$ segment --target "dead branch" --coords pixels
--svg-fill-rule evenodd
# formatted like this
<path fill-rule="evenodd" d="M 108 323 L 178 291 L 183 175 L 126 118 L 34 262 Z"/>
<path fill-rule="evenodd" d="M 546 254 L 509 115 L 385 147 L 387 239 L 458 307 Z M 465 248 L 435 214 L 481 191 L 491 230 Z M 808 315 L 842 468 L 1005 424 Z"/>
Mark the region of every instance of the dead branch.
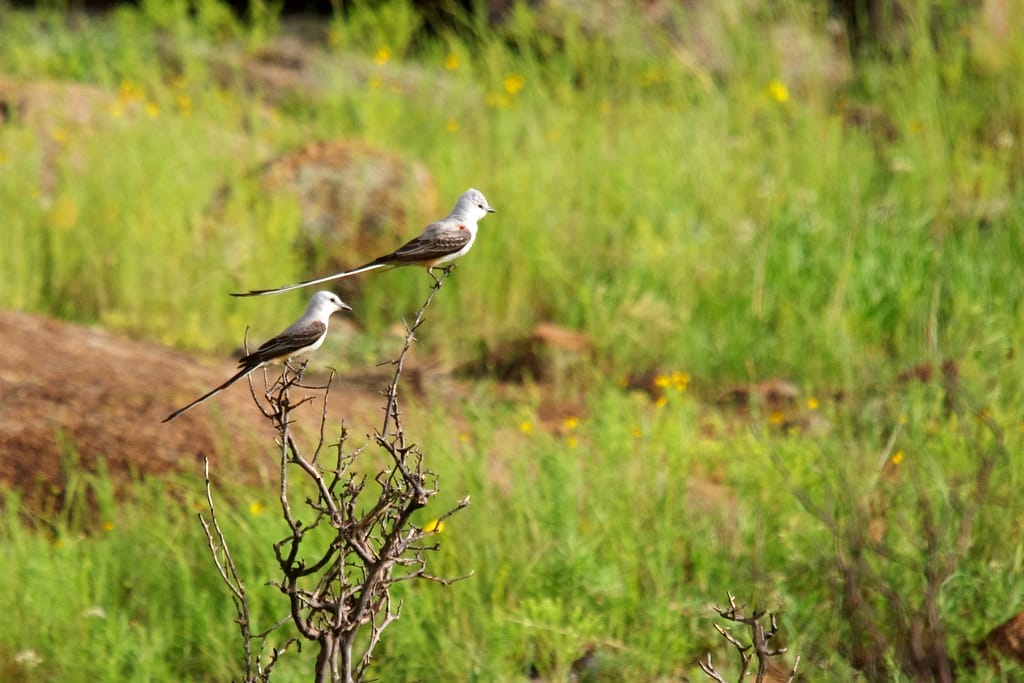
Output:
<path fill-rule="evenodd" d="M 266 681 L 274 664 L 289 647 L 308 640 L 318 644 L 314 679 L 319 683 L 355 683 L 365 677 L 384 630 L 400 617 L 402 604 L 392 602 L 391 588 L 398 582 L 418 579 L 448 585 L 473 574 L 446 579 L 427 573 L 427 554 L 440 548 L 439 544 L 421 542 L 437 532 L 426 532 L 412 524 L 413 515 L 438 493 L 437 475 L 425 468 L 423 454 L 408 440 L 401 419 L 399 387 L 406 360 L 429 305 L 451 272 L 449 267 L 435 282 L 412 323 L 407 325 L 403 347 L 390 363 L 395 370 L 383 394 L 385 415 L 381 429 L 372 433 L 371 442 L 387 454 L 386 463 L 372 478 L 354 472 L 353 465 L 368 452 L 366 445 L 346 451 L 347 429 L 341 424 L 339 438 L 329 442 L 328 393 L 334 373 L 323 386 L 301 384 L 305 364 L 297 368 L 286 367 L 280 378 L 268 385 L 261 398 L 251 387 L 254 402 L 276 430 L 279 464 L 278 500 L 287 532 L 272 545 L 279 578 L 271 582 L 288 600 L 287 614 L 269 629 L 254 636 L 250 630 L 248 601 L 217 522 L 207 477 L 210 522 L 202 520 L 218 572 L 231 591 L 243 637 L 247 681 Z M 319 431 L 311 450 L 305 450 L 293 434 L 294 410 L 312 400 L 320 400 Z M 271 653 L 265 664 L 251 646 L 255 639 L 264 644 L 268 636 L 291 621 L 297 634 Z M 468 496 L 437 518 L 442 521 L 468 506 Z M 336 452 L 332 466 L 325 466 L 324 450 L 328 446 Z M 299 504 L 294 497 L 300 487 L 314 491 Z M 292 395 L 297 389 L 311 390 L 320 396 L 306 395 L 293 402 Z M 372 496 L 366 486 L 368 480 L 377 484 Z"/>
<path fill-rule="evenodd" d="M 786 647 L 772 648 L 769 644 L 779 631 L 776 615 L 755 609 L 749 616 L 743 614 L 743 607 L 737 604 L 734 596 L 728 592 L 728 608 L 712 607 L 724 620 L 746 626 L 750 633 L 752 641 L 748 644 L 743 642 L 732 633 L 728 628 L 715 624 L 716 631 L 736 649 L 741 663 L 741 669 L 736 680 L 742 683 L 749 674 L 753 659 L 757 660 L 757 671 L 755 679 L 756 683 L 764 683 L 771 667 L 770 659 L 788 652 Z M 698 666 L 707 676 L 720 683 L 726 683 L 725 677 L 713 666 L 710 651 L 703 660 L 698 661 Z M 787 678 L 787 682 L 794 680 L 801 659 L 797 656 Z M 766 617 L 768 621 L 767 628 L 763 622 Z"/>

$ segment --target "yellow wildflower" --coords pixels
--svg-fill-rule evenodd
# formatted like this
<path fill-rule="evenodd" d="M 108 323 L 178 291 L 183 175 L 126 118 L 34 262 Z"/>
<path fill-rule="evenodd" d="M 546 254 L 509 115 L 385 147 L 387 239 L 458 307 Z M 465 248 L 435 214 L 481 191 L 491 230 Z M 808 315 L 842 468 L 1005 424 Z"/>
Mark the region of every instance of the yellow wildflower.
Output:
<path fill-rule="evenodd" d="M 773 425 L 781 425 L 784 420 L 784 414 L 780 411 L 773 411 L 768 418 L 769 423 Z"/>
<path fill-rule="evenodd" d="M 671 382 L 671 378 L 667 375 L 657 375 L 654 379 L 654 385 L 659 388 L 667 388 Z"/>
<path fill-rule="evenodd" d="M 118 97 L 123 102 L 130 102 L 139 99 L 141 95 L 141 91 L 130 79 L 125 79 L 120 82 Z"/>
<path fill-rule="evenodd" d="M 151 101 L 146 103 L 145 109 L 146 113 L 150 118 L 154 118 L 160 114 L 159 106 L 155 103 Z"/>
<path fill-rule="evenodd" d="M 575 416 L 569 416 L 564 419 L 562 425 L 565 430 L 570 431 L 575 430 L 579 425 L 579 418 Z"/>
<path fill-rule="evenodd" d="M 571 436 L 565 441 L 569 448 L 578 448 L 578 438 L 574 436 Z"/>
<path fill-rule="evenodd" d="M 808 409 L 812 411 L 818 410 L 819 406 L 819 402 L 816 397 L 811 396 L 807 400 L 806 404 Z"/>
<path fill-rule="evenodd" d="M 788 88 L 780 79 L 773 79 L 768 83 L 767 90 L 768 96 L 776 102 L 782 104 L 789 101 L 790 95 Z"/>
<path fill-rule="evenodd" d="M 104 531 L 108 532 L 112 531 L 115 527 L 113 522 L 109 521 L 105 521 L 104 523 L 103 521 L 102 527 Z"/>
<path fill-rule="evenodd" d="M 391 54 L 390 48 L 383 46 L 378 48 L 374 55 L 373 61 L 379 65 L 384 65 L 390 60 Z"/>
<path fill-rule="evenodd" d="M 451 71 L 458 69 L 460 65 L 460 60 L 458 56 L 453 53 L 449 53 L 446 57 L 443 64 L 445 69 Z"/>
<path fill-rule="evenodd" d="M 676 370 L 672 374 L 672 384 L 677 391 L 682 392 L 686 390 L 690 381 L 690 376 L 688 373 Z"/>
<path fill-rule="evenodd" d="M 904 454 L 902 450 L 898 450 L 891 456 L 891 460 L 894 465 L 899 465 L 904 459 Z"/>
<path fill-rule="evenodd" d="M 175 98 L 175 102 L 178 109 L 185 117 L 190 116 L 192 111 L 192 102 L 190 96 L 184 93 L 179 93 Z"/>
<path fill-rule="evenodd" d="M 257 516 L 263 513 L 265 506 L 261 502 L 257 501 L 250 502 L 249 509 L 251 515 Z"/>
<path fill-rule="evenodd" d="M 665 405 L 667 405 L 668 400 L 666 396 L 662 395 L 657 398 L 655 402 L 656 408 L 664 408 Z"/>
<path fill-rule="evenodd" d="M 511 95 L 516 95 L 525 85 L 525 79 L 523 76 L 516 74 L 506 76 L 503 83 L 505 92 Z"/>
<path fill-rule="evenodd" d="M 533 429 L 532 421 L 525 420 L 520 423 L 519 428 L 522 433 L 527 434 L 531 433 Z"/>

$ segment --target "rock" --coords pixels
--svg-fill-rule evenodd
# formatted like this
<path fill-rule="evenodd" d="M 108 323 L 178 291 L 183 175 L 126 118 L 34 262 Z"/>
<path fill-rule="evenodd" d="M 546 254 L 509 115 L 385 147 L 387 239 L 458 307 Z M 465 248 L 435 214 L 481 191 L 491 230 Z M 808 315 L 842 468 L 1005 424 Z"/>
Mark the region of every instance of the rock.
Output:
<path fill-rule="evenodd" d="M 1019 666 L 1024 666 L 1024 611 L 1015 615 L 986 635 L 979 648 L 985 658 L 998 667 L 1000 658 L 1014 662 Z"/>
<path fill-rule="evenodd" d="M 585 335 L 550 323 L 537 323 L 528 337 L 509 340 L 492 349 L 484 348 L 479 357 L 462 364 L 456 370 L 456 375 L 472 377 L 488 377 L 507 382 L 548 381 L 574 368 L 578 364 L 590 359 L 591 340 Z"/>
<path fill-rule="evenodd" d="M 301 217 L 299 248 L 305 253 L 312 272 L 331 272 L 357 266 L 396 248 L 420 231 L 426 223 L 442 216 L 436 186 L 430 173 L 422 164 L 404 159 L 396 153 L 380 149 L 359 141 L 339 140 L 312 143 L 281 155 L 263 164 L 256 172 L 263 190 L 268 193 L 292 193 L 298 201 Z M 225 189 L 218 197 L 227 195 Z"/>
<path fill-rule="evenodd" d="M 225 380 L 234 371 L 235 362 L 227 357 L 205 366 L 183 352 L 82 326 L 15 311 L 0 311 L 0 339 L 4 339 L 5 353 L 0 356 L 0 395 L 3 401 L 0 424 L 0 488 L 15 488 L 28 502 L 60 505 L 71 467 L 95 472 L 101 459 L 114 482 L 122 483 L 133 477 L 182 469 L 200 474 L 202 457 L 210 457 L 214 474 L 238 476 L 250 483 L 272 479 L 276 466 L 272 429 L 253 404 L 245 382 L 241 382 L 170 423 L 160 423 L 167 414 Z M 377 391 L 353 388 L 342 382 L 331 390 L 331 407 L 343 411 L 346 420 L 368 417 L 375 422 L 379 411 Z M 314 428 L 319 427 L 319 403 L 313 402 L 299 409 L 304 422 Z"/>
<path fill-rule="evenodd" d="M 14 121 L 41 131 L 50 131 L 59 126 L 88 126 L 94 123 L 97 116 L 116 99 L 116 94 L 95 86 L 57 81 L 42 81 L 24 82 L 0 78 L 0 124 L 7 124 Z"/>

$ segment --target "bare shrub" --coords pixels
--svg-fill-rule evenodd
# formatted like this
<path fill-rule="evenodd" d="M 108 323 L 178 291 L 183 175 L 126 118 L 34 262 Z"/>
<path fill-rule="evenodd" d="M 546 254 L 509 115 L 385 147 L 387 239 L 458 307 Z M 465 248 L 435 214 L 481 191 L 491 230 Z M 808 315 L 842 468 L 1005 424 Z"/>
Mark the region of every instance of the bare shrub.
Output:
<path fill-rule="evenodd" d="M 287 599 L 288 613 L 266 630 L 256 632 L 251 621 L 250 600 L 218 519 L 206 463 L 207 514 L 200 516 L 218 572 L 231 593 L 243 642 L 243 681 L 268 681 L 279 658 L 292 646 L 308 640 L 317 644 L 314 681 L 350 683 L 364 680 L 384 630 L 400 616 L 402 605 L 392 599 L 392 588 L 399 582 L 420 579 L 447 584 L 465 577 L 447 579 L 427 573 L 427 554 L 440 546 L 433 538 L 438 527 L 420 528 L 411 523 L 412 515 L 438 493 L 438 477 L 424 465 L 424 456 L 406 436 L 399 404 L 399 386 L 406 359 L 428 306 L 450 273 L 450 268 L 435 283 L 413 322 L 408 324 L 403 347 L 391 364 L 395 371 L 384 393 L 384 421 L 368 444 L 346 451 L 348 432 L 342 425 L 337 441 L 328 443 L 327 397 L 330 383 L 315 387 L 300 383 L 304 368 L 288 369 L 264 391 L 265 406 L 253 391 L 253 399 L 277 431 L 276 444 L 280 452 L 279 485 L 280 514 L 288 531 L 273 546 L 279 578 L 272 582 Z M 293 436 L 294 409 L 316 399 L 322 404 L 318 438 L 311 452 L 303 451 Z M 290 624 L 295 628 L 282 647 L 263 652 L 269 636 Z M 364 473 L 372 468 L 369 454 L 375 449 L 385 458 L 372 477 Z M 470 504 L 468 497 L 440 516 L 437 524 Z M 293 491 L 301 486 L 316 493 L 300 501 Z M 292 401 L 297 389 L 320 393 Z"/>

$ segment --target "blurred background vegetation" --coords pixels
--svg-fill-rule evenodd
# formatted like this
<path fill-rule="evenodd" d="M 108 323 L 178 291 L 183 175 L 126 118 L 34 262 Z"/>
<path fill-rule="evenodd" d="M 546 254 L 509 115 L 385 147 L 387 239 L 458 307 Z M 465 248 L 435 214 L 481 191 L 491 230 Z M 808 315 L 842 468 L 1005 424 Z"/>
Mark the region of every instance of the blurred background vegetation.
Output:
<path fill-rule="evenodd" d="M 0 8 L 0 306 L 103 327 L 188 350 L 227 352 L 247 327 L 273 334 L 301 308 L 309 291 L 256 300 L 232 299 L 227 292 L 284 284 L 368 260 L 442 215 L 466 187 L 479 187 L 497 209 L 434 306 L 415 353 L 442 367 L 474 373 L 455 405 L 420 405 L 423 448 L 453 501 L 472 493 L 474 505 L 450 524 L 438 570 L 477 575 L 454 587 L 409 586 L 404 618 L 387 632 L 379 664 L 382 680 L 565 680 L 571 668 L 585 680 L 698 680 L 694 662 L 709 649 L 728 659 L 706 608 L 727 592 L 780 612 L 787 644 L 803 657 L 807 680 L 974 680 L 1013 680 L 978 656 L 987 632 L 1024 608 L 1022 503 L 1024 217 L 1024 9 L 1015 2 L 543 2 L 495 7 L 391 2 L 338 3 L 316 16 L 264 1 L 235 8 L 218 0 L 146 0 L 96 11 L 56 3 Z M 101 510 L 95 520 L 73 494 L 45 531 L 24 523 L 11 492 L 2 534 L 10 553 L 1 606 L 25 617 L 0 626 L 0 678 L 7 680 L 225 680 L 233 673 L 234 629 L 190 512 L 195 484 L 163 479 L 121 497 L 101 473 L 75 480 Z M 421 272 L 397 269 L 347 285 L 358 330 L 327 345 L 329 364 L 350 371 L 380 360 L 394 324 L 417 307 L 429 281 Z M 327 249 L 302 182 L 318 153 L 397 190 L 369 206 L 356 183 L 346 205 L 356 230 Z M 238 488 L 235 525 L 249 576 L 262 577 L 268 540 L 278 536 L 268 491 Z M 543 323 L 579 336 L 582 349 L 531 365 L 517 356 Z M 365 216 L 386 203 L 388 224 L 367 226 Z M 274 592 L 266 588 L 261 616 L 277 614 Z M 305 680 L 300 662 L 281 680 Z"/>

